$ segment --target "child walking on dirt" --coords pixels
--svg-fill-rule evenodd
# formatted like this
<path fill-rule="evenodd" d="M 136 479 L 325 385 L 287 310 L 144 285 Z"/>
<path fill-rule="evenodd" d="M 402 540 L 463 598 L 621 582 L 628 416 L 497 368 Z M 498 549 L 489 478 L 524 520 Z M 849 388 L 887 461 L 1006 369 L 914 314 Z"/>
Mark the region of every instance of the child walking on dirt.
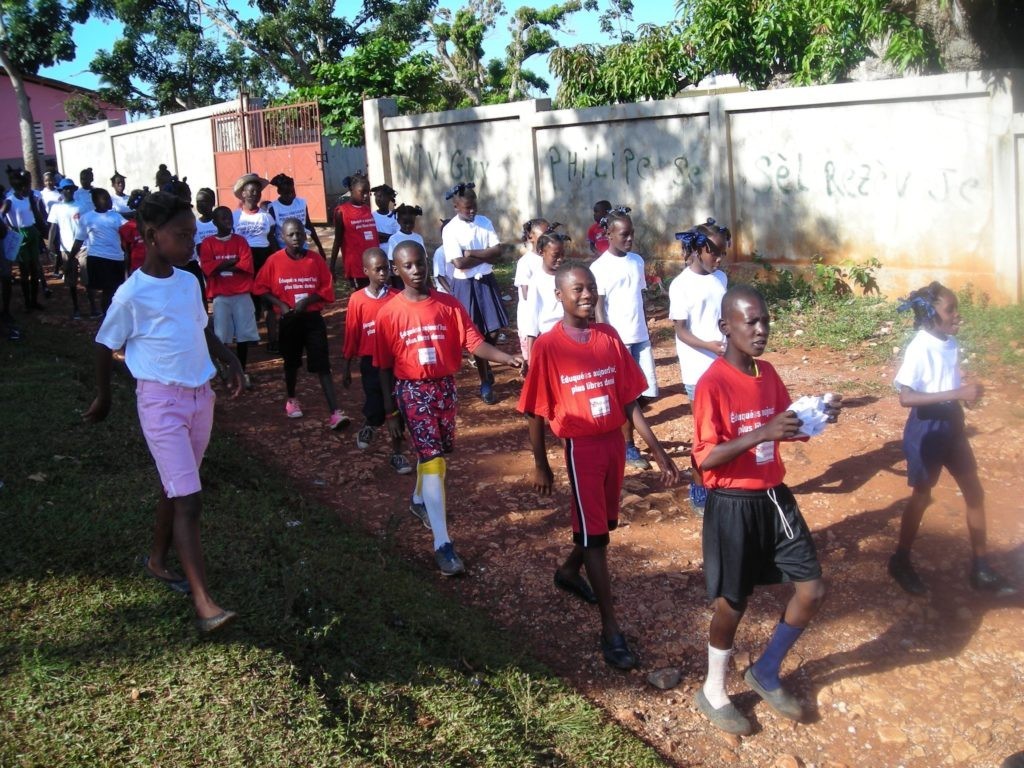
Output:
<path fill-rule="evenodd" d="M 720 328 L 727 341 L 724 355 L 714 360 L 696 388 L 694 404 L 695 432 L 692 456 L 708 490 L 702 541 L 707 594 L 714 607 L 709 636 L 707 680 L 696 696 L 696 704 L 715 726 L 731 734 L 751 734 L 752 723 L 734 706 L 726 691 L 725 676 L 737 629 L 755 585 L 793 582 L 795 590 L 765 650 L 743 676 L 748 685 L 777 713 L 798 723 L 804 717 L 801 702 L 784 688 L 778 676 L 784 658 L 820 608 L 826 592 L 812 536 L 788 487 L 783 482 L 785 472 L 778 441 L 798 439 L 801 422 L 789 408 L 792 399 L 772 365 L 759 359 L 766 349 L 770 325 L 768 309 L 761 295 L 748 285 L 730 287 L 722 299 Z M 838 417 L 838 402 L 828 404 L 830 420 Z"/>
<path fill-rule="evenodd" d="M 553 474 L 548 461 L 544 435 L 545 419 L 550 421 L 552 432 L 564 441 L 566 465 L 572 491 L 571 504 L 574 549 L 554 574 L 555 586 L 599 607 L 602 627 L 600 645 L 604 659 L 611 666 L 626 670 L 634 668 L 638 661 L 628 645 L 615 616 L 606 554 L 610 531 L 616 529 L 625 462 L 625 447 L 621 437 L 621 425 L 629 419 L 648 443 L 660 467 L 665 485 L 675 484 L 678 471 L 648 426 L 636 399 L 648 385 L 643 373 L 610 325 L 590 323 L 589 318 L 598 296 L 595 278 L 583 264 L 571 263 L 559 267 L 555 275 L 555 291 L 564 312 L 563 319 L 533 343 L 527 377 L 517 407 L 526 415 L 535 463 L 534 488 L 545 496 L 552 492 Z M 590 580 L 589 585 L 579 572 L 584 565 Z"/>
<path fill-rule="evenodd" d="M 191 592 L 200 633 L 209 633 L 224 627 L 236 618 L 236 613 L 222 608 L 207 591 L 204 559 L 200 539 L 201 487 L 199 471 L 211 432 L 215 397 L 208 380 L 215 374 L 211 354 L 228 367 L 233 398 L 242 390 L 242 373 L 237 359 L 215 336 L 208 324 L 197 281 L 180 268 L 192 257 L 195 220 L 188 203 L 164 192 L 150 195 L 138 206 L 137 217 L 147 249 L 146 261 L 117 291 L 96 337 L 97 361 L 97 396 L 83 417 L 93 423 L 104 420 L 111 406 L 110 382 L 114 350 L 125 347 L 125 362 L 135 379 L 140 425 L 160 474 L 161 488 L 152 547 L 143 564 L 146 573 L 179 592 Z M 172 542 L 184 571 L 184 577 L 168 570 L 166 557 Z"/>
<path fill-rule="evenodd" d="M 927 588 L 910 563 L 910 552 L 925 511 L 931 501 L 931 492 L 945 466 L 954 478 L 964 498 L 968 531 L 973 555 L 969 581 L 974 589 L 1003 596 L 1016 594 L 1016 590 L 987 563 L 985 497 L 978 476 L 976 460 L 967 438 L 961 401 L 972 405 L 980 399 L 983 389 L 977 382 L 963 383 L 959 362 L 959 347 L 955 339 L 961 323 L 956 294 L 937 281 L 911 293 L 899 308 L 913 311 L 917 332 L 907 347 L 894 383 L 899 393 L 900 405 L 911 409 L 903 432 L 903 449 L 907 459 L 908 479 L 912 492 L 902 515 L 897 547 L 888 564 L 889 573 L 904 590 L 915 595 L 926 594 Z"/>
<path fill-rule="evenodd" d="M 447 528 L 445 484 L 446 456 L 454 447 L 457 396 L 454 375 L 462 365 L 462 348 L 483 359 L 520 368 L 524 362 L 486 343 L 457 299 L 430 289 L 426 255 L 422 245 L 413 241 L 404 241 L 394 251 L 394 267 L 406 287 L 379 310 L 376 318 L 373 363 L 380 371 L 381 389 L 389 432 L 393 439 L 401 437 L 403 417 L 418 457 L 416 489 L 409 510 L 432 531 L 435 562 L 444 576 L 464 574 L 465 566 L 453 547 Z"/>
<path fill-rule="evenodd" d="M 543 267 L 537 240 L 551 229 L 550 223 L 545 218 L 535 218 L 524 223 L 522 237 L 524 251 L 517 261 L 513 282 L 517 292 L 517 306 L 516 321 L 521 350 L 525 361 L 529 362 L 529 338 L 525 329 L 530 325 L 526 318 L 531 279 Z"/>

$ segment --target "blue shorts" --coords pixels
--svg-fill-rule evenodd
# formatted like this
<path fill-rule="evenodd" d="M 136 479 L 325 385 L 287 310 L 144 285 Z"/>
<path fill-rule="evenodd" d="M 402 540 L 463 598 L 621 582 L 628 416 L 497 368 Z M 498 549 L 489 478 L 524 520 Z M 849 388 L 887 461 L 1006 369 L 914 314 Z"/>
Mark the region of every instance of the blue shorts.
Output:
<path fill-rule="evenodd" d="M 641 394 L 645 397 L 653 398 L 658 396 L 658 387 L 655 370 L 655 364 L 651 342 L 647 341 L 625 344 L 634 360 L 640 367 L 647 381 L 647 389 Z"/>
<path fill-rule="evenodd" d="M 948 469 L 963 491 L 969 505 L 973 501 L 965 487 L 965 482 L 973 485 L 977 475 L 977 464 L 966 435 L 963 410 L 958 401 L 912 408 L 904 429 L 903 448 L 907 461 L 908 485 L 915 489 L 929 489 L 935 486 L 943 468 Z"/>

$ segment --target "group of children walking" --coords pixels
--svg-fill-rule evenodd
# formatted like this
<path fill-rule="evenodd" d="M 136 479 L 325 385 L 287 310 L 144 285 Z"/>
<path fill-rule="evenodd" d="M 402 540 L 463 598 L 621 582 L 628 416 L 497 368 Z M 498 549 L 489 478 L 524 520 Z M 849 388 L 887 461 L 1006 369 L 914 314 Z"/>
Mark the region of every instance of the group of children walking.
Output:
<path fill-rule="evenodd" d="M 162 492 L 147 572 L 193 595 L 200 630 L 211 631 L 235 618 L 208 596 L 198 539 L 199 467 L 211 424 L 210 354 L 226 365 L 234 397 L 243 389 L 244 345 L 257 339 L 247 294 L 264 297 L 279 320 L 277 340 L 284 360 L 288 417 L 301 416 L 294 383 L 304 353 L 309 371 L 318 374 L 335 429 L 348 421 L 337 408 L 321 306 L 334 300 L 332 270 L 340 253 L 345 277 L 354 284 L 345 321 L 343 386 L 349 388 L 357 357 L 364 396 L 364 423 L 355 440 L 362 450 L 386 427 L 395 472 L 413 473 L 400 447 L 407 433 L 417 458 L 410 510 L 431 532 L 435 562 L 446 577 L 466 572 L 448 529 L 445 481 L 456 432 L 457 390 L 454 377 L 468 351 L 479 374 L 481 401 L 495 404 L 493 363 L 521 369 L 525 377 L 516 407 L 524 416 L 535 465 L 533 487 L 549 495 L 555 483 L 544 440 L 547 426 L 562 443 L 569 482 L 572 547 L 554 572 L 554 586 L 598 607 L 601 627 L 597 645 L 608 665 L 629 670 L 639 662 L 616 618 L 607 548 L 617 524 L 624 469 L 649 466 L 634 441 L 638 432 L 669 486 L 681 475 L 642 413 L 658 391 L 644 305 L 645 273 L 642 258 L 633 251 L 634 228 L 629 209 L 598 202 L 591 232 L 592 264 L 566 260 L 566 236 L 545 218 L 532 219 L 522 227 L 526 251 L 516 269 L 520 350 L 512 355 L 495 346 L 497 332 L 509 323 L 492 269 L 505 250 L 489 220 L 479 214 L 473 184 L 457 184 L 445 195 L 454 205 L 431 269 L 422 240 L 413 233 L 418 208 L 396 205 L 395 191 L 357 176 L 350 182 L 351 198 L 335 210 L 335 238 L 330 261 L 306 248 L 308 217 L 289 209 L 260 218 L 263 179 L 243 177 L 235 187 L 242 208 L 209 211 L 216 231 L 199 246 L 199 259 L 213 304 L 214 330 L 208 328 L 197 281 L 186 289 L 175 267 L 187 263 L 196 225 L 185 202 L 164 192 L 146 197 L 136 210 L 145 260 L 114 298 L 97 338 L 101 373 L 97 399 L 85 417 L 100 420 L 109 408 L 109 355 L 125 345 L 127 365 L 138 381 L 140 421 L 161 475 Z M 753 725 L 728 697 L 725 679 L 735 635 L 755 586 L 792 581 L 794 590 L 766 647 L 742 677 L 778 714 L 799 722 L 803 706 L 780 680 L 781 663 L 822 605 L 826 592 L 812 535 L 785 480 L 779 443 L 807 439 L 786 387 L 764 355 L 770 334 L 769 310 L 761 294 L 746 284 L 729 287 L 720 266 L 730 244 L 730 232 L 711 219 L 677 235 L 686 266 L 670 287 L 670 307 L 682 379 L 694 416 L 690 500 L 703 518 L 702 546 L 708 598 L 714 610 L 709 631 L 707 676 L 695 703 L 716 727 L 734 734 L 750 734 Z M 899 585 L 915 595 L 927 589 L 910 564 L 910 547 L 942 466 L 950 469 L 964 493 L 974 556 L 969 583 L 976 589 L 1007 595 L 1014 590 L 986 561 L 983 498 L 959 403 L 980 398 L 980 387 L 961 382 L 955 337 L 960 321 L 954 293 L 936 283 L 908 298 L 918 330 L 896 379 L 901 404 L 912 408 L 903 440 L 912 492 L 889 569 Z M 151 323 L 151 311 L 176 293 L 173 330 Z M 257 262 L 256 249 L 276 229 L 284 247 Z M 173 539 L 185 577 L 167 571 L 165 557 Z M 823 407 L 831 422 L 839 415 L 841 399 L 832 397 Z M 163 397 L 181 405 L 157 409 Z M 238 358 L 225 346 L 235 340 Z"/>

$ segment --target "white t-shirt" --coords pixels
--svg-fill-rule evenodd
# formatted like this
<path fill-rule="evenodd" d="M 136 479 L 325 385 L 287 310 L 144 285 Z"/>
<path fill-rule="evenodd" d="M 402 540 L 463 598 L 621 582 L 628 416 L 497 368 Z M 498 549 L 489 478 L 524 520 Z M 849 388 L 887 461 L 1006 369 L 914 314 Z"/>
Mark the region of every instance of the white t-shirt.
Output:
<path fill-rule="evenodd" d="M 448 280 L 450 285 L 453 279 L 454 268 L 445 258 L 444 250 L 443 246 L 439 246 L 435 251 L 433 255 L 433 270 L 432 270 L 434 286 L 436 290 L 442 293 L 449 293 L 440 282 L 438 278 L 443 276 Z"/>
<path fill-rule="evenodd" d="M 44 209 L 47 215 L 55 204 L 63 200 L 63 195 L 58 189 L 49 189 L 44 187 L 38 194 L 44 205 Z"/>
<path fill-rule="evenodd" d="M 74 191 L 74 202 L 78 207 L 81 214 L 96 210 L 92 199 L 92 188 L 87 190 L 79 187 Z"/>
<path fill-rule="evenodd" d="M 524 329 L 524 324 L 522 320 L 530 310 L 525 307 L 526 300 L 522 297 L 522 287 L 526 286 L 529 295 L 531 280 L 536 273 L 543 270 L 543 258 L 528 246 L 526 251 L 517 261 L 513 284 L 518 289 L 517 294 L 517 320 L 518 332 L 521 337 L 529 335 L 537 335 L 537 333 L 528 334 Z"/>
<path fill-rule="evenodd" d="M 382 214 L 375 210 L 372 213 L 377 231 L 381 235 L 386 235 L 390 236 L 399 233 L 400 229 L 396 216 L 394 212 L 387 214 Z"/>
<path fill-rule="evenodd" d="M 216 236 L 218 231 L 216 225 L 212 219 L 204 223 L 199 217 L 196 217 L 196 234 L 194 238 L 194 249 L 192 257 L 189 261 L 198 261 L 198 251 L 201 244 L 207 237 Z"/>
<path fill-rule="evenodd" d="M 283 204 L 279 199 L 270 202 L 268 206 L 268 210 L 274 218 L 279 227 L 287 218 L 295 218 L 302 224 L 308 236 L 311 230 L 306 226 L 308 219 L 308 207 L 305 199 L 299 197 L 295 197 L 290 205 Z"/>
<path fill-rule="evenodd" d="M 702 341 L 725 341 L 718 325 L 721 312 L 721 302 L 727 288 L 727 276 L 720 269 L 710 274 L 700 275 L 687 267 L 671 283 L 669 289 L 669 319 L 686 321 L 690 332 Z M 717 357 L 713 352 L 692 347 L 676 337 L 675 342 L 684 385 L 694 385 Z"/>
<path fill-rule="evenodd" d="M 58 247 L 69 253 L 75 240 L 84 239 L 81 233 L 79 210 L 75 204 L 60 201 L 50 209 L 47 219 L 48 223 L 57 225 L 60 242 Z"/>
<path fill-rule="evenodd" d="M 556 283 L 555 275 L 549 274 L 542 267 L 533 274 L 529 284 L 527 298 L 519 304 L 519 312 L 517 318 L 519 336 L 537 336 L 549 330 L 564 317 L 564 309 L 555 294 Z"/>
<path fill-rule="evenodd" d="M 33 206 L 33 196 L 31 192 L 28 197 L 19 198 L 12 193 L 8 193 L 5 199 L 8 204 L 8 211 L 6 215 L 7 224 L 13 228 L 26 228 L 34 226 L 36 221 L 35 216 L 35 210 Z"/>
<path fill-rule="evenodd" d="M 128 204 L 129 199 L 128 195 L 118 195 L 112 191 L 110 195 L 112 203 L 112 210 L 121 214 L 130 213 L 131 209 Z"/>
<path fill-rule="evenodd" d="M 637 253 L 629 252 L 622 256 L 613 255 L 610 251 L 606 251 L 591 264 L 591 270 L 595 277 L 599 295 L 604 297 L 607 321 L 619 334 L 623 343 L 631 344 L 649 341 L 649 334 L 644 311 L 643 292 L 646 288 L 644 261 Z"/>
<path fill-rule="evenodd" d="M 215 369 L 210 357 L 204 331 L 207 324 L 207 315 L 200 293 L 199 283 L 192 274 L 176 268 L 168 278 L 155 278 L 138 269 L 118 288 L 95 340 L 113 350 L 125 347 L 125 363 L 135 379 L 169 385 L 197 387 L 207 383 L 214 375 Z"/>
<path fill-rule="evenodd" d="M 442 229 L 442 244 L 447 262 L 451 262 L 462 257 L 464 250 L 480 250 L 490 248 L 500 243 L 492 224 L 485 216 L 477 215 L 471 223 L 456 216 Z M 455 279 L 477 278 L 492 273 L 492 266 L 488 263 L 483 263 L 469 269 L 454 269 L 453 275 Z"/>
<path fill-rule="evenodd" d="M 235 233 L 245 238 L 251 248 L 265 248 L 270 246 L 268 235 L 270 231 L 275 225 L 275 220 L 269 213 L 262 209 L 258 209 L 255 213 L 244 212 L 240 207 L 233 212 Z"/>
<path fill-rule="evenodd" d="M 386 253 L 389 262 L 393 262 L 393 253 L 398 244 L 410 240 L 415 241 L 424 247 L 424 242 L 422 238 L 418 233 L 414 232 L 406 234 L 400 230 L 391 235 L 390 239 L 385 243 L 380 246 Z"/>
<path fill-rule="evenodd" d="M 922 393 L 934 393 L 952 391 L 963 386 L 959 362 L 959 346 L 954 336 L 949 336 L 945 339 L 940 339 L 924 329 L 919 329 L 906 348 L 903 361 L 894 380 L 894 384 L 897 388 L 905 386 Z"/>
<path fill-rule="evenodd" d="M 119 229 L 124 223 L 124 219 L 116 212 L 112 210 L 102 213 L 93 210 L 80 215 L 80 229 L 82 238 L 88 249 L 88 256 L 120 261 L 124 261 L 124 256 L 120 239 Z"/>

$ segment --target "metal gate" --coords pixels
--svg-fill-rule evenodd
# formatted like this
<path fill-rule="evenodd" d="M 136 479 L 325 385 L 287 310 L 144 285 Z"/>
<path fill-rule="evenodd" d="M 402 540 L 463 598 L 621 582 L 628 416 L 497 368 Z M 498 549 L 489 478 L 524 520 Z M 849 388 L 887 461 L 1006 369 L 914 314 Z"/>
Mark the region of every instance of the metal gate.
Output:
<path fill-rule="evenodd" d="M 268 180 L 281 172 L 294 178 L 297 196 L 306 199 L 310 218 L 315 223 L 324 223 L 328 221 L 318 103 L 310 102 L 216 116 L 212 119 L 218 204 L 234 207 L 233 184 L 245 173 L 256 173 Z"/>

